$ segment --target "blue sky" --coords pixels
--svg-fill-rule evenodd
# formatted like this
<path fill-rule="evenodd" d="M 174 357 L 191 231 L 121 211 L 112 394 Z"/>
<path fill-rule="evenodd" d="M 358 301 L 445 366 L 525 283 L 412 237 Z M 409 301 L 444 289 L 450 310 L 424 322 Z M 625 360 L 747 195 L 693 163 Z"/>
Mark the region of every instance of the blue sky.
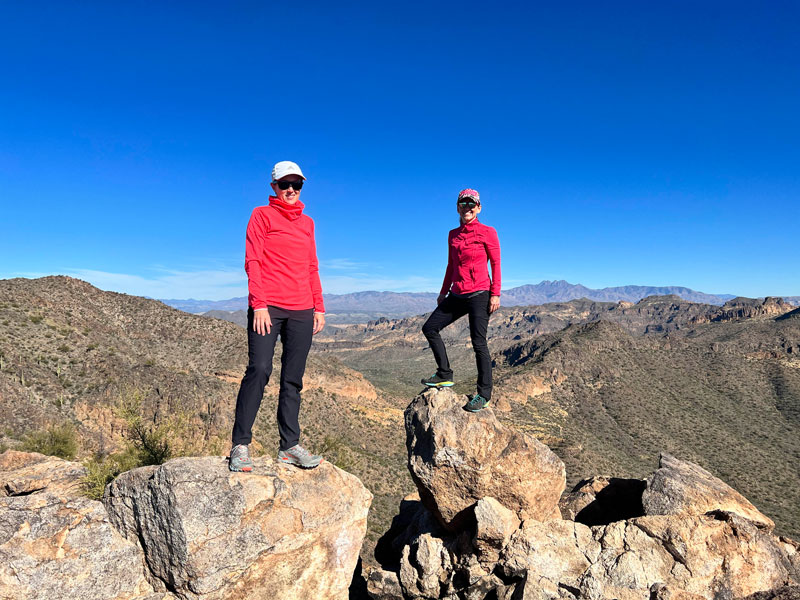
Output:
<path fill-rule="evenodd" d="M 480 219 L 498 229 L 503 253 L 504 288 L 554 278 L 595 287 L 622 285 L 682 285 L 710 293 L 800 295 L 797 224 L 800 213 L 800 2 L 636 2 L 490 3 L 37 2 L 0 4 L 0 278 L 62 273 L 78 276 L 103 288 L 154 297 L 220 299 L 245 295 L 244 232 L 252 208 L 267 201 L 270 166 L 278 160 L 296 160 L 309 178 L 302 198 L 315 221 L 324 290 L 333 293 L 365 290 L 438 291 L 446 263 L 446 231 L 456 225 L 455 196 L 462 187 L 477 187 L 485 205 Z"/>

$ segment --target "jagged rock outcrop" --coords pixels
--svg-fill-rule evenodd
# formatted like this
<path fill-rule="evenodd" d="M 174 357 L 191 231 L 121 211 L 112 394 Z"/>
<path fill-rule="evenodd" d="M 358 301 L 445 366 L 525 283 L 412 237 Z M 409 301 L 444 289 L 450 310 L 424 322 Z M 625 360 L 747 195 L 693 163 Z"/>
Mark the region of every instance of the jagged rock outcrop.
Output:
<path fill-rule="evenodd" d="M 490 407 L 476 414 L 462 409 L 467 399 L 448 389 L 427 391 L 416 397 L 405 411 L 405 419 L 409 457 L 408 466 L 422 501 L 447 529 L 457 529 L 472 517 L 472 506 L 484 497 L 492 497 L 516 514 L 519 519 L 539 519 L 559 518 L 558 501 L 565 486 L 565 470 L 562 461 L 546 446 L 530 436 L 500 424 Z"/>
<path fill-rule="evenodd" d="M 771 531 L 774 527 L 774 522 L 752 505 L 745 497 L 698 465 L 680 460 L 666 453 L 662 453 L 659 458 L 659 468 L 648 478 L 646 488 L 642 496 L 642 506 L 646 515 L 701 515 L 713 511 L 721 511 L 733 513 L 751 521 L 757 526 Z"/>
<path fill-rule="evenodd" d="M 772 522 L 735 490 L 695 464 L 662 453 L 658 470 L 645 480 L 596 477 L 582 482 L 561 501 L 562 514 L 572 518 L 533 518 L 518 508 L 521 491 L 498 498 L 490 495 L 483 475 L 475 473 L 482 464 L 490 465 L 493 490 L 519 489 L 536 477 L 536 466 L 527 473 L 497 467 L 508 447 L 507 433 L 494 427 L 491 412 L 459 415 L 460 403 L 452 392 L 430 391 L 415 399 L 406 413 L 410 468 L 420 490 L 421 502 L 404 500 L 403 511 L 379 544 L 382 567 L 370 573 L 367 589 L 373 598 L 385 600 L 409 599 L 594 600 L 732 600 L 800 583 L 800 546 L 791 540 L 772 535 Z M 439 514 L 443 505 L 460 518 L 448 521 Z M 462 505 L 453 504 L 456 497 L 462 497 Z"/>
<path fill-rule="evenodd" d="M 0 497 L 0 600 L 165 600 L 172 595 L 162 593 L 156 594 L 146 577 L 143 557 L 135 543 L 124 538 L 112 525 L 102 503 L 78 496 L 81 480 L 87 471 L 79 464 L 37 454 L 8 450 L 0 456 L 0 488 L 5 497 Z"/>
<path fill-rule="evenodd" d="M 754 299 L 738 297 L 728 301 L 720 308 L 705 317 L 705 321 L 697 318 L 696 323 L 707 322 L 726 322 L 757 318 L 776 318 L 791 311 L 795 308 L 782 298 L 770 297 Z"/>
<path fill-rule="evenodd" d="M 357 478 L 327 463 L 309 471 L 281 465 L 266 457 L 256 459 L 253 474 L 230 473 L 221 457 L 176 458 L 160 466 L 139 468 L 123 474 L 107 488 L 104 501 L 113 522 L 127 539 L 140 542 L 155 586 L 167 590 L 184 599 L 251 600 L 285 598 L 346 599 L 366 528 L 366 519 L 372 496 Z"/>

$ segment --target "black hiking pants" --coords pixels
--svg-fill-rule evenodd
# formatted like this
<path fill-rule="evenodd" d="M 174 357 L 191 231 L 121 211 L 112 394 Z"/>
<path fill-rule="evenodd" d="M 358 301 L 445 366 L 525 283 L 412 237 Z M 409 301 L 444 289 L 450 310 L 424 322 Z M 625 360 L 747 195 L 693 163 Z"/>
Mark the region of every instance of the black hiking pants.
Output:
<path fill-rule="evenodd" d="M 444 343 L 440 335 L 440 331 L 463 316 L 468 315 L 471 341 L 475 354 L 478 373 L 477 392 L 487 400 L 491 400 L 492 386 L 492 374 L 491 361 L 486 337 L 488 328 L 490 292 L 486 290 L 470 296 L 457 296 L 451 293 L 438 306 L 424 324 L 422 330 L 433 352 L 437 365 L 437 375 L 451 380 L 453 374 L 447 355 Z"/>
<path fill-rule="evenodd" d="M 270 332 L 263 336 L 253 330 L 254 311 L 250 307 L 248 311 L 248 334 L 249 362 L 238 393 L 232 439 L 233 445 L 248 444 L 252 441 L 252 429 L 263 397 L 263 393 L 272 371 L 272 362 L 277 339 L 279 335 L 283 345 L 281 361 L 280 386 L 278 402 L 277 419 L 280 438 L 280 450 L 286 450 L 299 443 L 300 429 L 298 418 L 301 399 L 300 395 L 307 357 L 312 343 L 314 309 L 300 310 L 291 310 L 270 306 L 268 308 L 272 324 Z"/>

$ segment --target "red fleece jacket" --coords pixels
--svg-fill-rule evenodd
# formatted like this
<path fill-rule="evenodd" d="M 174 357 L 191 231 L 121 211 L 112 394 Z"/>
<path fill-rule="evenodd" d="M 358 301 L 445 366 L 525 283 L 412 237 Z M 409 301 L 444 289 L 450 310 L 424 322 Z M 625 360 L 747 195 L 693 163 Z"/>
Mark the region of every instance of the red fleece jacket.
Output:
<path fill-rule="evenodd" d="M 254 209 L 247 227 L 245 269 L 248 275 L 249 305 L 254 309 L 265 308 L 270 305 L 292 310 L 315 308 L 315 312 L 324 312 L 323 296 L 319 275 L 314 233 L 314 222 L 309 216 L 302 214 L 304 206 L 300 201 L 290 205 L 271 195 L 268 206 L 259 206 Z"/>
<path fill-rule="evenodd" d="M 489 290 L 491 296 L 501 296 L 500 243 L 495 229 L 479 222 L 477 218 L 450 231 L 448 237 L 448 264 L 441 291 L 443 295 L 450 291 L 457 294 L 467 294 L 481 290 Z M 487 261 L 491 263 L 492 277 L 489 276 Z"/>

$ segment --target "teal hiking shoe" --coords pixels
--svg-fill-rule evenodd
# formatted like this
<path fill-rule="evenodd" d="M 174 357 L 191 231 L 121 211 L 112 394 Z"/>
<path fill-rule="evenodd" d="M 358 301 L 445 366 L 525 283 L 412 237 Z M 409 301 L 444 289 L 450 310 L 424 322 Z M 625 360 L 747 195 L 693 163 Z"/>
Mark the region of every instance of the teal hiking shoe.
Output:
<path fill-rule="evenodd" d="M 280 450 L 278 454 L 278 459 L 283 463 L 297 466 L 308 469 L 317 467 L 323 460 L 322 456 L 312 454 L 307 450 L 298 444 L 286 450 Z"/>
<path fill-rule="evenodd" d="M 489 405 L 489 400 L 488 400 L 477 393 L 468 397 L 469 399 L 467 403 L 464 407 L 465 410 L 473 413 L 478 412 L 483 409 Z"/>
<path fill-rule="evenodd" d="M 229 470 L 236 472 L 251 472 L 253 468 L 253 463 L 250 456 L 248 446 L 240 444 L 233 447 L 231 450 L 229 458 Z"/>
<path fill-rule="evenodd" d="M 439 388 L 440 387 L 450 387 L 454 385 L 454 383 L 451 379 L 439 377 L 438 374 L 435 374 L 430 377 L 421 380 L 421 383 L 427 386 Z"/>

